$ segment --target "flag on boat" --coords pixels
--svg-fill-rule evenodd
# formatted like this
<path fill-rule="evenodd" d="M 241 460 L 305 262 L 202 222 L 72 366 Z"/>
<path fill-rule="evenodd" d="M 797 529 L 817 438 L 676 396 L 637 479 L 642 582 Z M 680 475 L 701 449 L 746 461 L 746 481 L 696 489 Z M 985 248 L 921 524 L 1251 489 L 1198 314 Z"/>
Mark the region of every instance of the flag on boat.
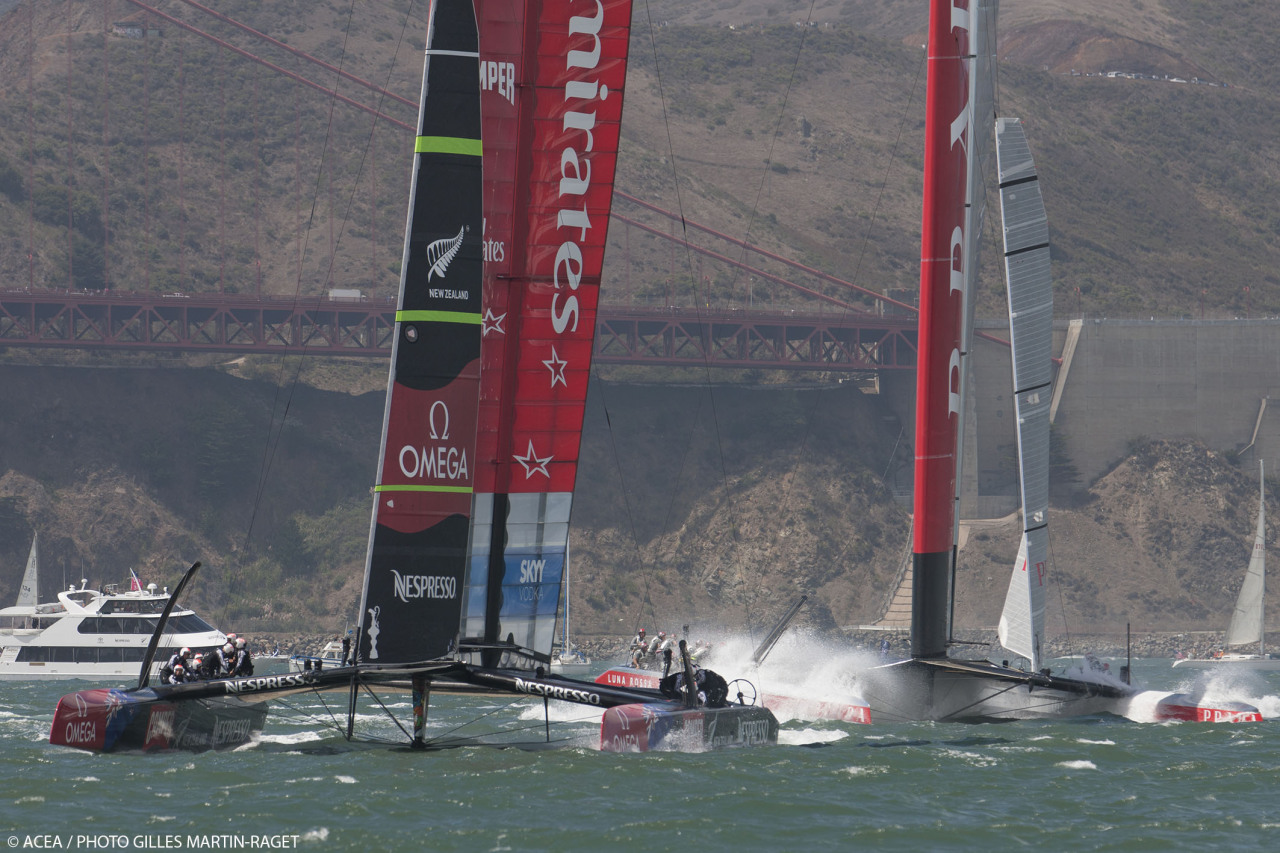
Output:
<path fill-rule="evenodd" d="M 130 591 L 143 591 L 143 586 L 135 570 L 131 569 L 130 572 L 131 577 L 130 586 Z"/>

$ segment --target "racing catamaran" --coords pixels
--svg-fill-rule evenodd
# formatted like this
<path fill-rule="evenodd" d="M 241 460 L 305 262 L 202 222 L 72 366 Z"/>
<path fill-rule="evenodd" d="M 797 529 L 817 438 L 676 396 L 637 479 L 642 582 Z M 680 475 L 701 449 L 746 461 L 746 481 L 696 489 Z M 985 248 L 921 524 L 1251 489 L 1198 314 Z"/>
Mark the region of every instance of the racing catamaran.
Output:
<path fill-rule="evenodd" d="M 353 665 L 326 670 L 119 691 L 85 691 L 61 699 L 50 742 L 90 749 L 209 748 L 241 744 L 262 728 L 267 700 L 303 690 L 349 690 L 346 737 L 354 738 L 360 692 L 412 690 L 414 712 L 407 740 L 415 747 L 459 744 L 430 738 L 425 729 L 431 691 L 476 689 L 573 702 L 619 712 L 602 721 L 602 749 L 705 748 L 777 741 L 777 720 L 764 707 L 699 705 L 692 666 L 685 666 L 687 688 L 677 693 L 615 688 L 548 675 L 568 543 L 568 532 L 619 136 L 631 10 L 631 0 L 489 0 L 478 15 L 472 0 L 434 0 L 431 9 L 390 375 Z"/>
<path fill-rule="evenodd" d="M 981 182 L 994 116 L 990 79 L 995 43 L 996 0 L 930 0 L 916 410 L 910 659 L 862 672 L 858 684 L 876 722 L 896 720 L 987 721 L 1126 713 L 1135 697 L 1149 697 L 1155 719 L 1260 719 L 1255 709 L 1241 706 L 1207 709 L 1185 694 L 1143 694 L 1123 681 L 1083 667 L 1058 675 L 1041 665 L 1047 556 L 1048 464 L 1052 301 L 1047 220 L 1035 170 L 1020 121 L 1005 118 L 995 122 L 1017 422 L 1024 532 L 1000 623 L 1000 644 L 1027 663 L 1023 668 L 989 660 L 950 657 L 959 508 L 959 466 L 967 366 L 972 327 L 972 300 L 985 190 Z"/>

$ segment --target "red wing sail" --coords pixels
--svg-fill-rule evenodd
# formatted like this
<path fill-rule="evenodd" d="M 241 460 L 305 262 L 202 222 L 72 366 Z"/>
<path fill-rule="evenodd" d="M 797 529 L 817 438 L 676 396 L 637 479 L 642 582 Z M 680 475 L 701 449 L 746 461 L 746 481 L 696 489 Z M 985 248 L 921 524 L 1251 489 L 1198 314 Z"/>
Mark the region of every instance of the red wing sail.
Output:
<path fill-rule="evenodd" d="M 361 614 L 359 659 L 366 662 L 397 663 L 435 659 L 453 652 L 460 622 L 475 467 L 475 440 L 480 376 L 481 280 L 483 268 L 482 162 L 477 30 L 472 0 L 435 0 L 431 7 L 397 322 Z"/>
<path fill-rule="evenodd" d="M 950 604 L 957 438 L 961 414 L 959 410 L 960 356 L 965 259 L 965 213 L 968 147 L 972 133 L 968 118 L 969 1 L 965 0 L 932 0 L 929 25 L 918 360 L 915 432 L 912 657 L 945 656 Z"/>
<path fill-rule="evenodd" d="M 617 155 L 631 11 L 631 0 L 490 0 L 480 10 L 481 72 L 485 149 L 485 268 L 481 406 L 477 449 L 476 492 L 463 644 L 490 648 L 480 659 L 495 666 L 502 656 L 494 645 L 519 653 L 504 660 L 507 665 L 549 660 L 563 573 L 603 259 Z"/>

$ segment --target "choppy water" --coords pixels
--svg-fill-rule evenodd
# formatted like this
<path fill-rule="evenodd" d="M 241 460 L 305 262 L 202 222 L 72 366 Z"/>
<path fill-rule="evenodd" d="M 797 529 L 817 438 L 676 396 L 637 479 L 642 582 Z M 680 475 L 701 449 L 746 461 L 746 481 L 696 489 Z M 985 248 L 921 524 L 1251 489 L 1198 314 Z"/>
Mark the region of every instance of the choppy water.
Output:
<path fill-rule="evenodd" d="M 0 846 L 22 849 L 185 849 L 253 843 L 262 836 L 305 850 L 592 851 L 919 850 L 1280 850 L 1280 731 L 1275 724 L 1142 724 L 1113 718 L 993 725 L 925 724 L 859 725 L 785 721 L 779 746 L 701 754 L 609 755 L 595 750 L 599 716 L 576 706 L 552 705 L 552 734 L 574 745 L 543 752 L 472 747 L 419 754 L 385 747 L 353 747 L 305 713 L 328 719 L 328 712 L 312 698 L 269 720 L 262 743 L 227 753 L 101 756 L 47 745 L 47 735 L 57 697 L 82 684 L 68 682 L 0 684 Z M 540 734 L 544 725 L 541 702 L 436 696 L 431 709 L 431 730 L 439 734 L 487 712 Z M 1280 676 L 1235 676 L 1213 689 L 1280 717 Z M 1161 660 L 1136 664 L 1136 676 L 1152 687 L 1174 689 L 1196 677 Z M 369 709 L 364 730 L 397 734 Z M 328 700 L 340 714 L 342 697 Z"/>

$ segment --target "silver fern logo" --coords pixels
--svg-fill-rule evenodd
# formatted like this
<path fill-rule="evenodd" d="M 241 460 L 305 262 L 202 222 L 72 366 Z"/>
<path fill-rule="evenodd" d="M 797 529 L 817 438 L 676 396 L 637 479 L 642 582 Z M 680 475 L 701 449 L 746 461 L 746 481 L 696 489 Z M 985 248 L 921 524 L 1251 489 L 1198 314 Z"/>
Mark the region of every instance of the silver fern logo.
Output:
<path fill-rule="evenodd" d="M 427 259 L 430 265 L 428 276 L 428 282 L 436 274 L 442 278 L 446 277 L 448 267 L 461 248 L 465 232 L 465 225 L 455 237 L 442 239 L 432 242 L 427 248 Z"/>

